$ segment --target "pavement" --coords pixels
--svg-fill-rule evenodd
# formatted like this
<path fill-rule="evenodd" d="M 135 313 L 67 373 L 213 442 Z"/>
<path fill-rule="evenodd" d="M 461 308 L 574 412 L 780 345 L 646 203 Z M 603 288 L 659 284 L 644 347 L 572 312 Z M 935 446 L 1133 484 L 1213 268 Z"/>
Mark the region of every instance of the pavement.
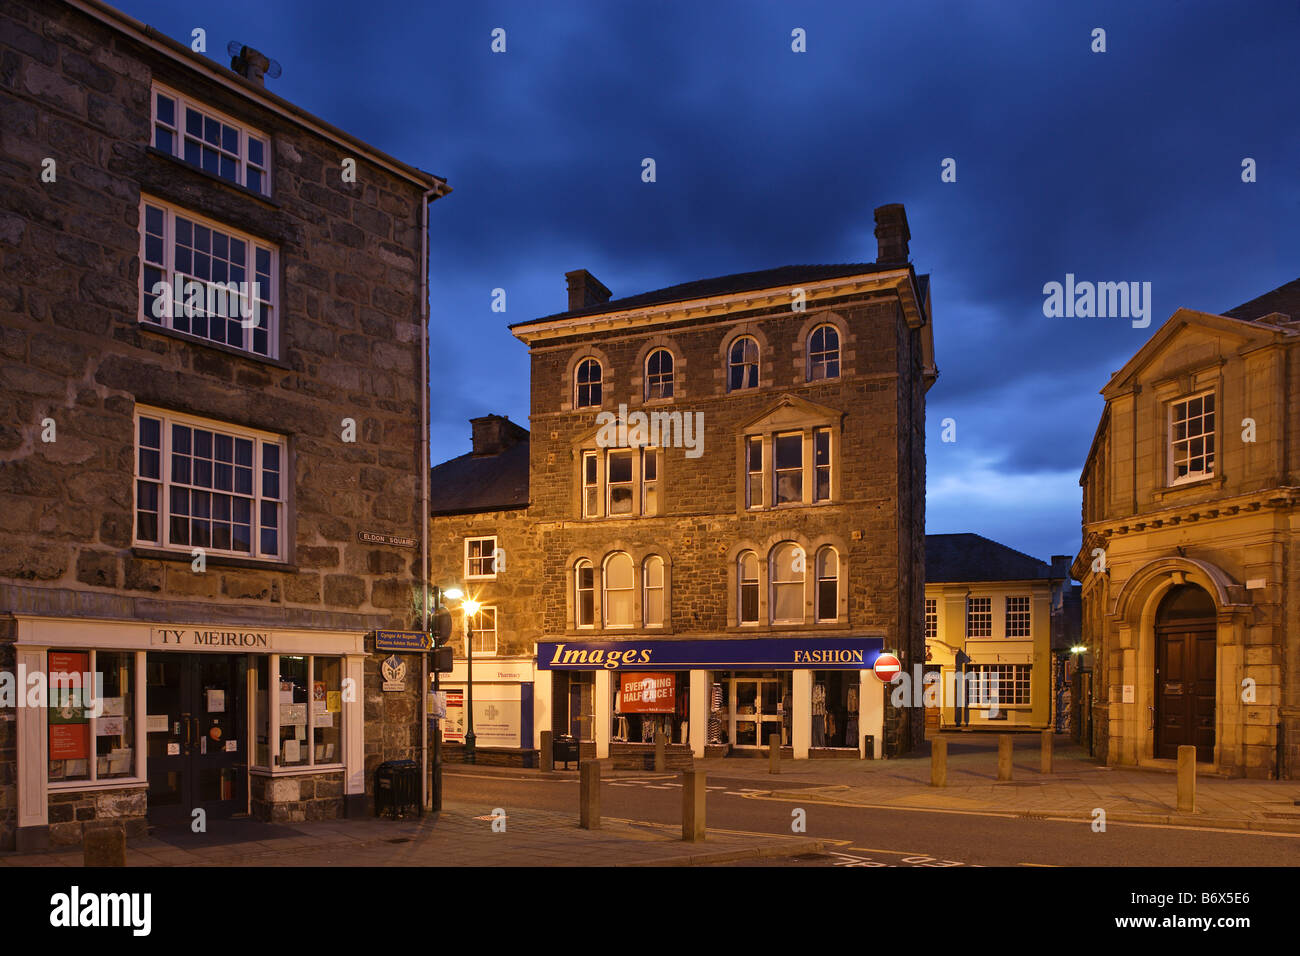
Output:
<path fill-rule="evenodd" d="M 152 830 L 149 837 L 128 841 L 126 864 L 132 867 L 191 866 L 672 866 L 733 863 L 822 852 L 828 843 L 799 837 L 710 829 L 704 843 L 683 842 L 680 827 L 604 817 L 598 830 L 583 830 L 577 825 L 577 805 L 570 814 L 551 810 L 512 809 L 494 824 L 491 810 L 477 804 L 447 802 L 439 813 L 397 820 L 373 818 L 272 825 L 251 821 L 222 821 L 208 834 L 192 834 L 185 830 Z M 0 854 L 0 867 L 82 867 L 81 847 L 22 854 Z"/>

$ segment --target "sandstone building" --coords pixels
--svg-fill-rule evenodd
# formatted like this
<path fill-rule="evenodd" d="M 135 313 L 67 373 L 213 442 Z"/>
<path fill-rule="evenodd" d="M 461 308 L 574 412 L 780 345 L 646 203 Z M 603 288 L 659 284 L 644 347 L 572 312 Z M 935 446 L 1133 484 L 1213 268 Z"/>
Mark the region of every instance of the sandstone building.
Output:
<path fill-rule="evenodd" d="M 521 746 L 535 748 L 544 730 L 579 738 L 589 753 L 633 760 L 658 730 L 667 733 L 679 759 L 709 754 L 762 752 L 773 734 L 794 757 L 898 754 L 921 734 L 919 710 L 891 711 L 870 665 L 882 649 L 897 653 L 907 667 L 923 659 L 925 393 L 936 377 L 927 275 L 918 276 L 908 261 L 909 233 L 904 209 L 896 204 L 876 210 L 877 260 L 865 263 L 788 267 L 697 281 L 618 300 L 585 269 L 568 273 L 568 310 L 511 327 L 532 352 L 528 494 L 497 510 L 474 506 L 434 517 L 435 585 L 456 572 L 481 603 L 491 603 L 497 652 L 512 658 L 537 654 L 513 700 L 532 699 L 532 712 L 519 716 Z M 484 550 L 504 546 L 505 567 L 491 576 Z M 481 454 L 478 482 L 507 456 Z M 487 716 L 475 693 L 475 726 Z M 484 419 L 474 421 L 476 453 Z"/>
<path fill-rule="evenodd" d="M 1300 285 L 1300 279 L 1220 315 L 1180 308 L 1102 389 L 1106 404 L 1081 476 L 1083 546 L 1073 565 L 1083 593 L 1083 634 L 1094 658 L 1091 724 L 1094 750 L 1110 764 L 1172 766 L 1179 746 L 1195 745 L 1198 762 L 1207 769 L 1238 776 L 1295 778 L 1300 767 L 1300 396 Z"/>
<path fill-rule="evenodd" d="M 383 759 L 421 757 L 421 654 L 398 658 L 412 673 L 404 690 L 382 691 L 373 631 L 424 625 L 423 488 L 427 473 L 425 236 L 428 202 L 449 191 L 442 180 L 396 160 L 276 96 L 261 81 L 266 59 L 246 48 L 230 69 L 93 0 L 17 0 L 0 11 L 0 258 L 0 671 L 20 677 L 62 672 L 97 675 L 100 687 L 54 689 L 44 698 L 7 699 L 0 713 L 0 847 L 76 842 L 88 822 L 123 817 L 134 834 L 146 823 L 248 813 L 278 822 L 365 812 L 374 766 Z M 165 290 L 176 284 L 200 295 L 168 304 Z"/>

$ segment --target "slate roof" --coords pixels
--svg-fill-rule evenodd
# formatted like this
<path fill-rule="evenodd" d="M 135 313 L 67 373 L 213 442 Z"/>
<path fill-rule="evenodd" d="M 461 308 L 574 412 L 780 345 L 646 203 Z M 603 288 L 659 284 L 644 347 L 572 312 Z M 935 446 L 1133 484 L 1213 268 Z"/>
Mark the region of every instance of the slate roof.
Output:
<path fill-rule="evenodd" d="M 726 294 L 796 285 L 847 276 L 889 271 L 901 268 L 905 265 L 870 263 L 859 263 L 807 265 L 788 265 L 770 269 L 692 281 L 594 305 L 513 324 L 512 329 L 564 318 L 571 318 L 709 297 Z M 928 274 L 918 277 L 918 291 L 921 301 L 925 301 L 929 278 Z"/>
<path fill-rule="evenodd" d="M 494 455 L 476 455 L 469 453 L 431 467 L 430 498 L 430 515 L 447 515 L 496 511 L 527 507 L 529 503 L 529 440 L 523 440 Z"/>
<path fill-rule="evenodd" d="M 1051 578 L 1051 565 L 975 533 L 926 534 L 926 583 L 945 583 L 999 581 L 1019 581 Z"/>
<path fill-rule="evenodd" d="M 1247 321 L 1251 321 L 1272 313 L 1282 313 L 1300 321 L 1300 278 L 1223 313 L 1224 316 Z"/>

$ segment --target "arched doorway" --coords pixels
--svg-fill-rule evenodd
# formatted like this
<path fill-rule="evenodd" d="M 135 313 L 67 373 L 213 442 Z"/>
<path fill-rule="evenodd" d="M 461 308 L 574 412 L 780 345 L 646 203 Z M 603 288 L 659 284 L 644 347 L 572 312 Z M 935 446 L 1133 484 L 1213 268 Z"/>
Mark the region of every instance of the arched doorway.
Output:
<path fill-rule="evenodd" d="M 1155 617 L 1155 640 L 1156 662 L 1154 695 L 1156 712 L 1154 754 L 1158 758 L 1176 758 L 1179 745 L 1195 745 L 1199 762 L 1213 762 L 1215 740 L 1216 669 L 1216 609 L 1213 599 L 1205 590 L 1193 584 L 1180 584 L 1172 588 L 1161 601 Z"/>

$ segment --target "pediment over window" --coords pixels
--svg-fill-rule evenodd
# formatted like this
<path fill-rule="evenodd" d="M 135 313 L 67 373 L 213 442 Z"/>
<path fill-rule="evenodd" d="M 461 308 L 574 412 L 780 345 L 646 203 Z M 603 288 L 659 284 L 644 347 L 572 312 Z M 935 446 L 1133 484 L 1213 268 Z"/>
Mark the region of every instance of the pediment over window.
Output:
<path fill-rule="evenodd" d="M 798 430 L 820 426 L 832 426 L 838 423 L 844 414 L 840 410 L 786 393 L 758 416 L 744 423 L 741 428 L 742 434 L 757 434 L 781 430 Z"/>

